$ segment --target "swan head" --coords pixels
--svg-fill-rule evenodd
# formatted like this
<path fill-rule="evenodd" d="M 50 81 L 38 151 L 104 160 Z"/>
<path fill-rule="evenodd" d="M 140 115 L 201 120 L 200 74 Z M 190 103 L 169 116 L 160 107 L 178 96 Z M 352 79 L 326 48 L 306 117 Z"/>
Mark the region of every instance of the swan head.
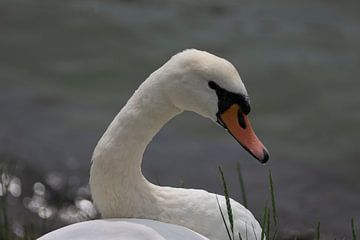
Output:
<path fill-rule="evenodd" d="M 269 157 L 268 151 L 257 137 L 252 128 L 248 116 L 250 112 L 250 100 L 249 96 L 237 70 L 231 63 L 224 59 L 204 51 L 190 49 L 179 53 L 172 57 L 164 66 L 162 73 L 166 75 L 164 79 L 169 79 L 164 86 L 166 94 L 172 103 L 178 108 L 185 111 L 193 111 L 205 117 L 209 118 L 223 127 L 252 155 L 261 162 L 265 163 Z"/>

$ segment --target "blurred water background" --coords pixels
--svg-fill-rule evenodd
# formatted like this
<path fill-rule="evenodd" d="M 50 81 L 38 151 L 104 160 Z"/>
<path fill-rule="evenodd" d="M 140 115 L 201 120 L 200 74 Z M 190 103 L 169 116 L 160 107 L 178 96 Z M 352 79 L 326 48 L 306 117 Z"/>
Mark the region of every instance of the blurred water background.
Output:
<path fill-rule="evenodd" d="M 16 220 L 12 229 L 21 235 L 21 224 L 32 221 L 46 231 L 58 226 L 96 216 L 87 187 L 92 150 L 110 122 L 141 82 L 175 53 L 187 48 L 196 48 L 208 51 L 228 59 L 237 67 L 252 99 L 252 112 L 250 116 L 257 133 L 270 151 L 271 157 L 267 166 L 260 165 L 227 134 L 213 123 L 192 113 L 186 113 L 175 118 L 161 130 L 147 150 L 143 165 L 143 172 L 149 180 L 165 185 L 199 188 L 221 193 L 217 170 L 218 164 L 223 166 L 233 197 L 239 200 L 239 189 L 235 167 L 237 162 L 241 163 L 249 200 L 249 207 L 259 219 L 268 193 L 267 175 L 269 167 L 273 173 L 281 230 L 305 235 L 320 221 L 324 236 L 341 238 L 350 236 L 350 217 L 360 223 L 360 151 L 358 144 L 360 133 L 360 24 L 360 1 L 333 1 L 327 0 L 307 1 L 193 1 L 135 0 L 120 1 L 80 0 L 68 1 L 0 0 L 0 161 L 9 165 L 12 175 L 1 177 L 11 185 L 9 216 Z M 50 224 L 40 219 L 52 219 Z"/>

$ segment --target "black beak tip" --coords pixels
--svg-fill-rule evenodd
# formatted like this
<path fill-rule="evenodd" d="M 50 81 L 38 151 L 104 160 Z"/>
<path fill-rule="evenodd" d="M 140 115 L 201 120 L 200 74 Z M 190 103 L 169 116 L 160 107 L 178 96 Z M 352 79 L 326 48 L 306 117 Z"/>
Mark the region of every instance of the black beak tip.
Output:
<path fill-rule="evenodd" d="M 269 160 L 269 155 L 268 151 L 264 149 L 263 152 L 263 159 L 260 160 L 261 163 L 264 164 Z"/>

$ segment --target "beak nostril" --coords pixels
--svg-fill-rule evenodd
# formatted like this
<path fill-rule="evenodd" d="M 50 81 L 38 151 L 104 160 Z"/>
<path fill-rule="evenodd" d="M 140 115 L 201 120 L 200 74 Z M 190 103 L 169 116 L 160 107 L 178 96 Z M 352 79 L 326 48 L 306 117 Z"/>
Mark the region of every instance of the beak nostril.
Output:
<path fill-rule="evenodd" d="M 246 129 L 246 125 L 244 117 L 242 112 L 240 108 L 238 110 L 238 122 L 240 126 L 244 129 Z"/>
<path fill-rule="evenodd" d="M 266 149 L 261 142 L 257 137 L 251 126 L 251 124 L 247 116 L 240 110 L 240 105 L 236 104 L 231 105 L 226 111 L 218 115 L 219 120 L 224 124 L 231 135 L 239 142 L 242 147 L 246 150 L 253 156 L 262 163 L 266 163 L 269 159 L 269 155 Z"/>

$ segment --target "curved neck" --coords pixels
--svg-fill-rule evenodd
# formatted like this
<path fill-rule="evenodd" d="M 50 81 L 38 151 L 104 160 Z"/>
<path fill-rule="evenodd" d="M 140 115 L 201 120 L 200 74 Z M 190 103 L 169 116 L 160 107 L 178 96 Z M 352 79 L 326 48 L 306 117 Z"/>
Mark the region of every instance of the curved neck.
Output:
<path fill-rule="evenodd" d="M 141 169 L 143 154 L 148 144 L 164 124 L 180 112 L 166 97 L 157 84 L 152 74 L 138 89 L 119 113 L 114 119 L 98 143 L 94 151 L 92 162 L 90 177 L 90 185 L 93 198 L 101 213 L 106 216 L 112 215 L 113 213 L 121 211 L 120 202 L 124 207 L 132 204 L 126 200 L 131 201 L 140 194 L 145 194 L 149 184 L 142 174 Z M 111 206 L 101 206 L 106 204 Z M 128 213 L 124 212 L 122 214 L 126 215 Z"/>

